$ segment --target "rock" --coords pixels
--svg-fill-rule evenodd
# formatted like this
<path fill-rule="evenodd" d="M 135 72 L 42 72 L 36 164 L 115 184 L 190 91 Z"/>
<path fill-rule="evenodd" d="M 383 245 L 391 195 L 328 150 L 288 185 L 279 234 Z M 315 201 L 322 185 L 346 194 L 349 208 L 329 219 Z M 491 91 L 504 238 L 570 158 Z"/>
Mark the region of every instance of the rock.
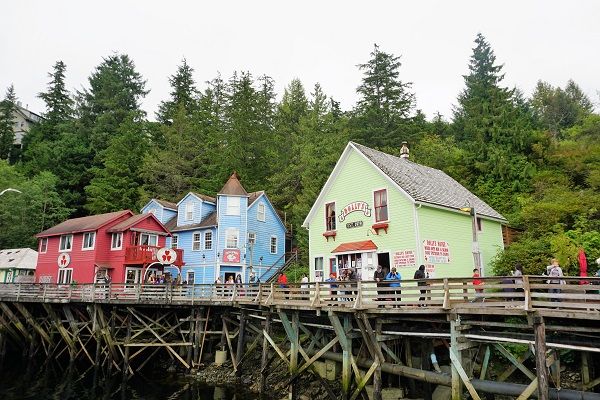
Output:
<path fill-rule="evenodd" d="M 451 399 L 452 390 L 451 387 L 444 386 L 440 385 L 438 385 L 432 394 L 432 400 L 447 400 Z"/>

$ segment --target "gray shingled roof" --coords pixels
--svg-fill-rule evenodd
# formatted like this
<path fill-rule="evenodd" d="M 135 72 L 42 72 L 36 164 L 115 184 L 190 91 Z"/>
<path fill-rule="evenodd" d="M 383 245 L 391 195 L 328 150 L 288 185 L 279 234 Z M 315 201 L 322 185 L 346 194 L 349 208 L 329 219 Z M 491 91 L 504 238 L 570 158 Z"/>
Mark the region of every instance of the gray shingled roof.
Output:
<path fill-rule="evenodd" d="M 177 217 L 173 217 L 172 219 L 167 222 L 166 226 L 169 231 L 174 232 L 184 231 L 201 228 L 205 228 L 215 226 L 217 226 L 217 218 L 216 211 L 211 212 L 213 213 L 208 214 L 206 218 L 202 222 L 198 223 L 185 225 L 177 226 Z"/>
<path fill-rule="evenodd" d="M 353 142 L 353 145 L 415 200 L 415 201 L 457 209 L 470 206 L 475 208 L 477 214 L 498 219 L 505 220 L 503 216 L 455 180 L 440 170 L 418 164 L 411 161 L 378 151 Z"/>
<path fill-rule="evenodd" d="M 165 200 L 155 199 L 154 199 L 155 201 L 165 208 L 170 209 L 177 211 L 177 204 Z"/>
<path fill-rule="evenodd" d="M 38 237 L 58 235 L 96 230 L 102 226 L 116 219 L 128 214 L 133 216 L 133 214 L 129 209 L 120 211 L 71 219 L 67 220 L 36 235 Z"/>

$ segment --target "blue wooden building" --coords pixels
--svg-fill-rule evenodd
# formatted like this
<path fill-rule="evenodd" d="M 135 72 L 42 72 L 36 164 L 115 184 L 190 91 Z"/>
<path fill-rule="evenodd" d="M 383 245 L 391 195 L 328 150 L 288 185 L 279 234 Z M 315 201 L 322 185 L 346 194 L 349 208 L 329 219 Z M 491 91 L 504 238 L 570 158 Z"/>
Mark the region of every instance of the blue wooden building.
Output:
<path fill-rule="evenodd" d="M 214 283 L 219 275 L 224 283 L 230 275 L 241 274 L 244 283 L 260 281 L 264 282 L 276 272 L 285 262 L 285 246 L 286 228 L 264 191 L 248 193 L 240 183 L 238 175 L 234 172 L 215 198 L 194 192 L 187 193 L 177 204 L 157 199 L 150 200 L 142 209 L 142 213 L 152 212 L 169 230 L 173 235 L 169 246 L 184 250 L 184 265 L 180 271 L 173 267 L 169 271 L 175 277 L 182 273 L 181 281 L 192 283 Z"/>

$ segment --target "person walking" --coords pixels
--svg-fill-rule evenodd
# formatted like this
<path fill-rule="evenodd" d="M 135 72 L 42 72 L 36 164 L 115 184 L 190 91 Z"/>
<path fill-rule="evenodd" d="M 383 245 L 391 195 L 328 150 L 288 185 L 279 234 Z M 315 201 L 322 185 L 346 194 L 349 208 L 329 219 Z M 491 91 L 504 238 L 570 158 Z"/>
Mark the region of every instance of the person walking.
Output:
<path fill-rule="evenodd" d="M 331 274 L 330 272 L 329 278 L 325 281 L 329 283 L 329 284 L 331 300 L 333 302 L 337 301 L 337 293 L 336 289 L 338 285 L 334 283 L 338 280 L 336 280 L 336 274 L 332 272 Z"/>
<path fill-rule="evenodd" d="M 397 302 L 401 300 L 398 296 L 399 294 L 401 297 L 401 290 L 399 289 L 401 286 L 401 275 L 397 271 L 395 267 L 392 267 L 391 271 L 387 274 L 385 280 L 390 282 L 389 287 L 394 289 L 391 292 L 393 295 L 392 301 Z"/>
<path fill-rule="evenodd" d="M 418 269 L 415 272 L 413 279 L 418 280 L 417 286 L 421 287 L 426 286 L 426 282 L 423 280 L 427 278 L 426 277 L 425 269 L 425 265 L 420 265 Z M 426 293 L 426 289 L 420 289 L 421 296 L 419 299 L 420 302 L 425 301 L 425 297 L 424 294 Z M 426 306 L 425 304 L 421 303 L 419 303 L 418 307 L 422 307 Z"/>
<path fill-rule="evenodd" d="M 280 288 L 282 289 L 286 289 L 288 287 L 288 283 L 287 276 L 286 277 L 285 273 L 281 272 L 278 277 L 277 280 L 277 282 Z M 288 290 L 284 290 L 285 295 L 285 299 L 287 299 Z"/>
<path fill-rule="evenodd" d="M 514 284 L 519 286 L 515 289 L 515 292 L 524 293 L 523 282 L 523 269 L 522 264 L 518 262 L 515 264 L 515 268 L 512 274 L 512 275 L 514 279 Z M 524 300 L 524 296 L 519 295 L 516 299 L 517 301 Z"/>
<path fill-rule="evenodd" d="M 475 296 L 472 302 L 476 302 L 480 300 L 483 302 L 485 299 L 483 296 L 483 289 L 478 287 L 482 285 L 483 285 L 483 281 L 479 278 L 481 277 L 478 267 L 473 269 L 472 284 L 474 285 L 475 289 Z"/>
<path fill-rule="evenodd" d="M 309 291 L 309 280 L 307 274 L 303 274 L 301 280 L 301 284 L 300 286 L 303 300 L 307 300 L 310 298 L 308 297 Z"/>
<path fill-rule="evenodd" d="M 551 265 L 547 267 L 548 273 L 548 283 L 552 285 L 559 285 L 564 284 L 565 281 L 561 279 L 564 275 L 561 267 L 560 267 L 558 259 L 554 258 L 551 261 Z M 548 292 L 550 294 L 560 294 L 562 289 L 558 288 L 550 288 Z M 555 296 L 551 296 L 551 302 L 561 302 L 560 298 Z"/>

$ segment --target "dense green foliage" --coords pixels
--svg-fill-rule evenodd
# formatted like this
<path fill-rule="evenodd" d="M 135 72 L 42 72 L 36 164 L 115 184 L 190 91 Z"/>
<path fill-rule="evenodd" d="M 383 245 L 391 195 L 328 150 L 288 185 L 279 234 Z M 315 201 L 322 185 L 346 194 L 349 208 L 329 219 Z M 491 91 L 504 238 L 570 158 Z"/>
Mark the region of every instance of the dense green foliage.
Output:
<path fill-rule="evenodd" d="M 349 139 L 398 155 L 402 141 L 409 141 L 413 161 L 444 170 L 504 215 L 511 226 L 520 230 L 517 240 L 494 260 L 494 269 L 499 275 L 509 272 L 517 261 L 523 263 L 526 273 L 540 273 L 553 255 L 559 258 L 568 274 L 577 274 L 577 251 L 584 248 L 592 271 L 600 251 L 600 115 L 594 113 L 593 103 L 572 80 L 562 89 L 540 80 L 531 98 L 525 98 L 518 89 L 503 86 L 503 65 L 497 62 L 491 46 L 482 35 L 477 35 L 465 77 L 465 87 L 458 95 L 452 118 L 446 121 L 439 113 L 429 120 L 418 110 L 411 84 L 402 79 L 400 57 L 375 47 L 367 61 L 357 66 L 364 76 L 357 88 L 358 103 L 346 112 L 317 85 L 308 91 L 299 79 L 291 81 L 278 101 L 272 78 L 239 71 L 228 78 L 217 76 L 200 87 L 195 82 L 193 69 L 184 59 L 169 78 L 170 96 L 160 103 L 155 122 L 148 121 L 139 104 L 147 92 L 146 83 L 128 56 L 115 54 L 103 59 L 88 78 L 88 86 L 78 93 L 69 93 L 65 87 L 66 66 L 60 61 L 54 65 L 46 91 L 39 95 L 46 104 L 45 119 L 25 137 L 22 155 L 11 154 L 10 112 L 17 97 L 11 87 L 0 106 L 0 157 L 11 161 L 0 164 L 0 188 L 17 187 L 23 194 L 8 193 L 0 198 L 0 248 L 33 245 L 33 234 L 63 218 L 128 208 L 137 210 L 151 197 L 174 201 L 190 190 L 214 195 L 234 169 L 248 191 L 264 190 L 282 212 L 295 238 L 294 245 L 306 250 L 308 237 L 301 224 Z"/>

